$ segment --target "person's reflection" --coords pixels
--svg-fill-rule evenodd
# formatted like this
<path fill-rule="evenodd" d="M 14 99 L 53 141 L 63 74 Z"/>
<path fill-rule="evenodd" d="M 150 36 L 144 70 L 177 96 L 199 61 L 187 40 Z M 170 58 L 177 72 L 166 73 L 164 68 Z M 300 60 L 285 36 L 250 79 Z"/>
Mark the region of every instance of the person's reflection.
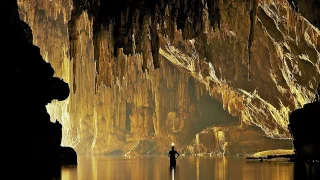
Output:
<path fill-rule="evenodd" d="M 309 162 L 295 162 L 294 165 L 294 180 L 319 180 L 320 178 L 320 165 L 319 163 Z"/>
<path fill-rule="evenodd" d="M 172 178 L 170 179 L 174 180 L 175 172 L 175 168 L 172 168 L 171 171 L 171 176 Z"/>

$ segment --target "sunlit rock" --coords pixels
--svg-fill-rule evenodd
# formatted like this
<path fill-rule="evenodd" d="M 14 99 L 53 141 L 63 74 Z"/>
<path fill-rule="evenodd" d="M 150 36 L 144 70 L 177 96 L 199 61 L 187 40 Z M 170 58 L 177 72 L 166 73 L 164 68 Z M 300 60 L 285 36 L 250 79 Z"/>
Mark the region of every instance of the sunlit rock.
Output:
<path fill-rule="evenodd" d="M 237 126 L 229 126 L 225 127 L 215 127 L 211 129 L 207 129 L 202 132 L 197 134 L 195 143 L 192 145 L 192 149 L 190 146 L 186 149 L 184 153 L 197 154 L 220 154 L 227 155 L 231 154 L 244 155 L 267 150 L 282 149 L 292 149 L 292 141 L 288 139 L 286 140 L 275 139 L 268 137 L 266 137 L 263 131 L 253 127 L 241 128 Z"/>
<path fill-rule="evenodd" d="M 291 136 L 287 128 L 289 113 L 314 98 L 313 92 L 320 79 L 320 67 L 319 52 L 320 34 L 316 24 L 317 6 L 313 5 L 314 11 L 306 16 L 302 9 L 298 12 L 287 0 L 275 1 L 270 0 L 254 1 L 202 1 L 198 0 L 188 1 L 118 1 L 113 6 L 107 1 L 78 1 L 64 0 L 36 3 L 31 0 L 19 0 L 20 17 L 27 22 L 35 35 L 33 41 L 40 48 L 42 56 L 51 63 L 57 76 L 62 77 L 70 86 L 70 97 L 61 102 L 53 102 L 47 105 L 52 121 L 60 118 L 63 125 L 63 137 L 62 144 L 74 147 L 79 154 L 92 154 L 125 153 L 129 151 L 139 142 L 153 138 L 158 152 L 166 152 L 172 141 L 177 143 L 176 149 L 187 147 L 196 138 L 196 134 L 208 127 L 236 123 L 241 127 L 252 127 L 254 132 L 258 132 L 270 138 L 291 140 Z M 261 144 L 257 144 L 251 149 L 258 149 Z M 230 148 L 233 140 L 227 139 Z M 273 145 L 277 145 L 280 140 L 275 140 Z M 265 149 L 272 145 L 260 148 Z M 305 8 L 311 4 L 306 3 Z"/>

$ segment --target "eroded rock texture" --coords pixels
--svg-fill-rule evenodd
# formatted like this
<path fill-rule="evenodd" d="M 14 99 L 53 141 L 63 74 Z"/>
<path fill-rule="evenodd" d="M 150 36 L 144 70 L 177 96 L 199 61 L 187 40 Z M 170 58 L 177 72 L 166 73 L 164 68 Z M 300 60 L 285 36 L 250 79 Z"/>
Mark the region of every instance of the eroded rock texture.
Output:
<path fill-rule="evenodd" d="M 319 28 L 320 26 L 320 1 L 318 0 L 288 0 L 289 3 L 292 8 L 293 9 L 297 12 L 298 12 L 304 17 L 311 23 L 315 26 Z"/>
<path fill-rule="evenodd" d="M 216 152 L 245 153 L 273 148 L 292 148 L 290 142 L 290 134 L 287 128 L 289 113 L 314 99 L 314 91 L 320 79 L 320 34 L 316 24 L 317 14 L 317 6 L 312 5 L 315 13 L 304 14 L 302 10 L 296 10 L 290 1 L 255 0 L 223 1 L 216 0 L 208 1 L 195 0 L 191 1 L 117 1 L 114 7 L 107 1 L 68 0 L 37 2 L 30 0 L 19 0 L 20 16 L 29 24 L 36 35 L 33 40 L 41 49 L 43 56 L 57 69 L 56 74 L 63 77 L 70 85 L 72 93 L 66 101 L 52 103 L 48 106 L 52 119 L 63 119 L 63 143 L 72 146 L 81 154 L 145 154 L 166 152 L 172 141 L 176 143 L 177 149 L 187 148 L 189 144 L 197 145 L 196 134 L 207 128 L 215 132 L 218 128 L 226 138 L 222 140 L 216 136 L 210 136 L 213 145 L 217 142 L 228 148 L 238 138 L 253 137 L 248 141 L 254 141 L 255 137 L 268 136 L 266 143 L 258 144 L 253 147 L 247 147 L 244 141 L 240 148 L 222 149 L 220 145 L 204 151 Z"/>

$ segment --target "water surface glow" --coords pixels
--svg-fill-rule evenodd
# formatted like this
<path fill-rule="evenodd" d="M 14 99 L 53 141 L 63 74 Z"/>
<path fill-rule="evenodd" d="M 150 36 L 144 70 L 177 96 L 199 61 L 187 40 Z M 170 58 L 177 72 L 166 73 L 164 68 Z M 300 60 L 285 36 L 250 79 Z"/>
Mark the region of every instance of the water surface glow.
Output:
<path fill-rule="evenodd" d="M 306 166 L 296 166 L 294 163 L 286 161 L 265 161 L 247 160 L 243 157 L 227 157 L 205 156 L 180 156 L 177 160 L 177 166 L 174 170 L 169 168 L 169 158 L 166 156 L 80 156 L 78 159 L 78 166 L 66 166 L 62 167 L 61 176 L 61 180 L 146 180 L 208 180 L 281 180 L 303 180 L 319 178 L 319 165 L 316 166 L 316 171 L 312 165 L 312 167 Z"/>

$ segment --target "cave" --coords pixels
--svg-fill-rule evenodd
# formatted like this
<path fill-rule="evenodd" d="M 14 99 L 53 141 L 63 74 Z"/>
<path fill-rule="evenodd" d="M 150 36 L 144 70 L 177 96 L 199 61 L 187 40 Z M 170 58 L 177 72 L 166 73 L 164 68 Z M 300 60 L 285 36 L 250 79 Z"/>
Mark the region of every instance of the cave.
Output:
<path fill-rule="evenodd" d="M 44 59 L 54 67 L 56 76 L 61 77 L 68 83 L 72 92 L 66 101 L 54 101 L 46 106 L 52 120 L 61 119 L 63 126 L 63 137 L 62 144 L 74 147 L 79 154 L 104 154 L 118 150 L 125 153 L 140 141 L 151 139 L 158 145 L 157 153 L 161 153 L 168 146 L 161 140 L 169 137 L 183 149 L 196 141 L 196 135 L 205 130 L 228 126 L 237 133 L 245 129 L 264 135 L 276 144 L 280 141 L 285 143 L 280 147 L 290 148 L 290 134 L 287 128 L 289 113 L 313 99 L 316 86 L 319 81 L 319 60 L 317 56 L 319 52 L 319 42 L 317 26 L 317 6 L 313 4 L 314 13 L 305 14 L 309 21 L 297 17 L 296 11 L 303 13 L 303 4 L 299 5 L 300 11 L 296 9 L 290 1 L 283 4 L 251 1 L 245 2 L 194 1 L 182 2 L 156 1 L 152 3 L 141 1 L 117 2 L 116 6 L 122 10 L 117 11 L 104 1 L 76 1 L 65 0 L 57 2 L 34 3 L 27 1 L 18 1 L 19 17 L 28 24 L 32 30 L 34 44 L 38 46 Z M 249 153 L 258 150 L 266 150 L 271 147 L 260 145 L 255 149 L 240 152 Z M 287 21 L 276 18 L 288 13 Z M 297 32 L 294 27 L 300 27 L 301 31 Z M 301 39 L 298 44 L 293 39 Z"/>
<path fill-rule="evenodd" d="M 22 114 L 30 117 L 37 116 L 51 122 L 58 120 L 62 125 L 62 136 L 61 145 L 73 148 L 78 155 L 131 155 L 164 154 L 173 142 L 182 154 L 212 153 L 226 155 L 245 155 L 267 150 L 286 149 L 293 150 L 292 137 L 288 128 L 290 113 L 295 110 L 316 99 L 316 90 L 320 81 L 320 25 L 319 2 L 313 1 L 306 3 L 299 1 L 259 1 L 255 0 L 237 1 L 201 0 L 183 1 L 174 1 L 158 0 L 150 2 L 139 0 L 109 2 L 102 0 L 65 0 L 36 2 L 31 0 L 18 0 L 8 7 L 8 22 L 20 28 L 25 32 L 7 32 L 19 34 L 16 38 L 25 38 L 33 45 L 30 49 L 43 59 L 44 68 L 40 70 L 27 60 L 19 62 L 22 67 L 34 72 L 29 76 L 38 80 L 27 84 L 28 77 L 15 77 L 22 85 L 15 85 L 10 79 L 7 87 L 11 86 L 22 89 L 35 86 L 22 94 L 17 89 L 11 94 L 21 94 L 12 101 L 21 102 L 16 109 L 32 106 L 38 107 L 43 114 L 38 114 L 34 111 L 23 110 Z M 45 77 L 53 76 L 69 85 L 70 95 L 62 97 L 40 97 L 47 89 L 38 85 L 47 81 Z M 3 51 L 16 50 L 26 51 L 22 45 L 17 47 L 9 41 L 4 42 L 10 45 Z M 39 97 L 40 106 L 32 101 L 32 96 Z M 34 126 L 43 127 L 43 122 L 32 122 Z M 8 101 L 8 107 L 13 107 L 14 103 Z M 17 115 L 16 119 L 24 118 Z"/>

